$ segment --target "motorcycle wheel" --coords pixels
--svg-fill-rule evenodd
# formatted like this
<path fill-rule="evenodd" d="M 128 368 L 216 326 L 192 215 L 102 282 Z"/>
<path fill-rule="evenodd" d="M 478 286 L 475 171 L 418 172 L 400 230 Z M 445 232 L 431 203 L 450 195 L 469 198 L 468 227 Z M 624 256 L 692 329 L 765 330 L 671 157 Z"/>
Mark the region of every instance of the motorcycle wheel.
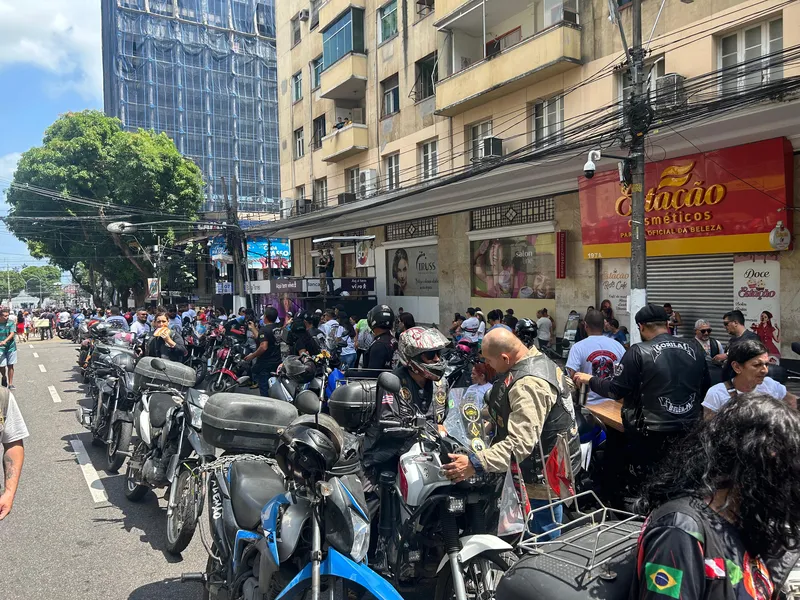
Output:
<path fill-rule="evenodd" d="M 199 518 L 203 495 L 198 492 L 197 481 L 189 470 L 184 468 L 179 473 L 173 484 L 177 486 L 176 493 L 176 505 L 171 514 L 167 516 L 167 542 L 166 551 L 172 554 L 180 554 L 189 544 L 194 534 Z"/>
<path fill-rule="evenodd" d="M 141 500 L 149 489 L 146 485 L 137 483 L 137 476 L 140 476 L 140 471 L 131 467 L 131 461 L 129 461 L 126 471 L 125 495 L 128 500 L 135 502 Z M 133 454 L 131 459 L 135 458 L 138 453 L 143 455 L 146 448 L 144 442 L 140 442 Z"/>
<path fill-rule="evenodd" d="M 196 373 L 195 382 L 196 387 L 200 386 L 206 377 L 207 371 L 207 366 L 203 360 L 198 358 L 194 358 L 190 366 L 194 368 Z"/>
<path fill-rule="evenodd" d="M 211 394 L 225 392 L 236 385 L 230 381 L 229 377 L 223 376 L 221 380 L 216 376 L 209 376 L 207 379 L 206 390 Z"/>
<path fill-rule="evenodd" d="M 130 442 L 132 434 L 132 423 L 124 421 L 116 421 L 113 425 L 111 440 L 107 447 L 106 457 L 107 459 L 107 471 L 117 474 L 126 457 L 119 452 L 126 452 L 130 446 Z"/>
<path fill-rule="evenodd" d="M 466 596 L 468 600 L 494 600 L 497 586 L 502 576 L 512 563 L 508 560 L 505 554 L 497 551 L 486 551 L 462 564 L 462 572 L 465 580 Z M 456 597 L 452 579 L 452 571 L 448 564 L 441 572 L 437 581 L 435 596 L 435 600 L 455 600 Z"/>

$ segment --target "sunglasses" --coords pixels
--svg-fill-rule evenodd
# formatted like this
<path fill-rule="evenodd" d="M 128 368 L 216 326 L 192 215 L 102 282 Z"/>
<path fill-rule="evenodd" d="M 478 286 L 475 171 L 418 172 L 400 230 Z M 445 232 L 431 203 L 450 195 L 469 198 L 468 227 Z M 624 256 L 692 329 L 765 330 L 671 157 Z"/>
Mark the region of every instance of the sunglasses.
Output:
<path fill-rule="evenodd" d="M 710 334 L 712 331 L 712 329 L 708 328 L 710 329 L 700 329 L 701 334 L 702 333 L 706 333 Z"/>
<path fill-rule="evenodd" d="M 426 360 L 438 360 L 440 357 L 440 352 L 438 351 L 430 351 L 426 352 L 424 352 L 420 355 Z"/>
<path fill-rule="evenodd" d="M 723 325 L 726 326 L 730 324 L 732 322 L 728 321 L 723 321 Z"/>

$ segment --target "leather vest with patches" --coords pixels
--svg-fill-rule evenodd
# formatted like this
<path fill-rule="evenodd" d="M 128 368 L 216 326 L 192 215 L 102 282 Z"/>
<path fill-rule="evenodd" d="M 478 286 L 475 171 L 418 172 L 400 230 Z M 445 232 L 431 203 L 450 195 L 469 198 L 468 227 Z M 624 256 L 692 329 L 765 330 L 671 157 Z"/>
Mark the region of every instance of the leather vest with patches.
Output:
<path fill-rule="evenodd" d="M 568 442 L 571 463 L 574 474 L 579 471 L 581 459 L 581 451 L 573 404 L 563 372 L 559 381 L 556 365 L 543 354 L 523 359 L 511 368 L 504 378 L 495 383 L 489 394 L 488 405 L 490 414 L 497 426 L 493 442 L 500 442 L 508 436 L 507 424 L 511 409 L 508 395 L 511 388 L 523 377 L 532 376 L 546 382 L 557 396 L 557 400 L 550 410 L 545 419 L 540 435 L 545 457 L 552 451 L 556 444 L 559 434 L 565 434 Z M 524 480 L 528 483 L 541 483 L 543 468 L 538 443 L 534 448 L 530 457 L 517 457 Z"/>

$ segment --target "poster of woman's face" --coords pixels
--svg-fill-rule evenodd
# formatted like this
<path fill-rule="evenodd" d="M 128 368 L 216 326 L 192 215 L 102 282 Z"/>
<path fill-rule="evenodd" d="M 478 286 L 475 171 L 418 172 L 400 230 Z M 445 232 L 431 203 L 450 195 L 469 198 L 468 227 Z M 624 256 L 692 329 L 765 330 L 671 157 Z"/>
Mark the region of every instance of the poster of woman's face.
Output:
<path fill-rule="evenodd" d="M 437 268 L 438 252 L 436 246 L 421 246 L 388 250 L 386 255 L 389 287 L 387 291 L 389 296 L 438 296 L 438 272 Z"/>
<path fill-rule="evenodd" d="M 501 238 L 472 242 L 472 295 L 480 297 L 506 298 L 555 299 L 554 283 L 555 275 L 555 234 L 536 235 Z"/>

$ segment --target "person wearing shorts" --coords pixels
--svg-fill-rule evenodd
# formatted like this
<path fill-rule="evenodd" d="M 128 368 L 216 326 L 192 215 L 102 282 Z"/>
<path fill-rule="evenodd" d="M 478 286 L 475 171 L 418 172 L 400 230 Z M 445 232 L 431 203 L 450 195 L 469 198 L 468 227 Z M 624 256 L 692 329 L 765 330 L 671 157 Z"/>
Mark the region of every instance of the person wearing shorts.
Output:
<path fill-rule="evenodd" d="M 16 388 L 13 385 L 14 366 L 17 360 L 16 343 L 15 339 L 16 333 L 16 329 L 15 324 L 10 321 L 8 309 L 2 308 L 0 311 L 0 374 L 2 377 L 2 385 L 7 387 L 12 390 Z"/>

